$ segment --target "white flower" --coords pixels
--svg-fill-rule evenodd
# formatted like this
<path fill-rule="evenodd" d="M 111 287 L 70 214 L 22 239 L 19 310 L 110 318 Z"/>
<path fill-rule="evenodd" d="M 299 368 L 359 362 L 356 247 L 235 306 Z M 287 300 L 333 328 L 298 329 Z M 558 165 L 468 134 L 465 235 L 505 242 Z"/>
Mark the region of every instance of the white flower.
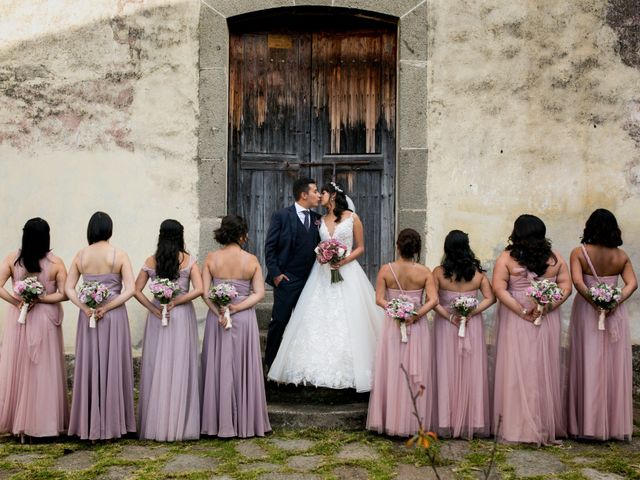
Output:
<path fill-rule="evenodd" d="M 339 256 L 344 256 L 345 252 L 346 253 L 345 249 L 341 248 L 338 248 L 338 252 Z"/>

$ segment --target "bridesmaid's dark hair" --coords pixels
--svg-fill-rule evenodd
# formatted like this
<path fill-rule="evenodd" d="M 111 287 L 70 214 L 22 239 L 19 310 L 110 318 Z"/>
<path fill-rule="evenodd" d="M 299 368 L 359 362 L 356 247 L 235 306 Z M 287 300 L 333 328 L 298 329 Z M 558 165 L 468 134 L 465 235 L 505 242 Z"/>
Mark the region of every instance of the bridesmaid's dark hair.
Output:
<path fill-rule="evenodd" d="M 586 244 L 599 245 L 611 248 L 619 247 L 623 244 L 621 232 L 614 214 L 608 210 L 601 208 L 594 211 L 588 219 L 585 225 L 582 237 L 582 243 Z"/>
<path fill-rule="evenodd" d="M 321 188 L 321 192 L 327 192 L 331 195 L 335 194 L 334 201 L 335 204 L 333 212 L 336 217 L 336 223 L 340 222 L 342 215 L 345 211 L 350 211 L 344 190 L 340 185 L 334 182 L 328 182 Z"/>
<path fill-rule="evenodd" d="M 179 253 L 186 253 L 184 241 L 184 228 L 178 221 L 171 219 L 167 219 L 161 223 L 157 247 L 155 254 L 157 276 L 161 278 L 167 278 L 174 281 L 178 278 L 180 262 Z"/>
<path fill-rule="evenodd" d="M 420 260 L 421 242 L 421 238 L 417 231 L 410 228 L 402 230 L 399 234 L 396 243 L 396 245 L 401 256 L 405 259 L 413 259 L 415 258 L 418 263 Z"/>
<path fill-rule="evenodd" d="M 89 221 L 87 229 L 87 236 L 88 244 L 91 245 L 100 241 L 105 241 L 111 238 L 113 230 L 113 223 L 111 217 L 104 212 L 98 211 L 92 215 Z"/>
<path fill-rule="evenodd" d="M 441 264 L 443 268 L 445 278 L 455 281 L 471 281 L 477 272 L 483 273 L 485 271 L 481 266 L 480 262 L 476 257 L 470 247 L 468 234 L 459 230 L 451 230 L 445 238 L 444 247 L 444 255 Z"/>
<path fill-rule="evenodd" d="M 246 221 L 241 217 L 233 214 L 223 217 L 220 227 L 214 231 L 214 237 L 216 241 L 222 245 L 226 245 L 232 243 L 237 243 L 239 246 L 242 239 L 248 234 L 248 227 Z"/>
<path fill-rule="evenodd" d="M 505 249 L 510 252 L 510 256 L 516 260 L 520 265 L 535 273 L 539 276 L 544 274 L 547 270 L 549 258 L 553 258 L 554 262 L 557 262 L 557 258 L 553 252 L 551 246 L 551 241 L 546 238 L 546 227 L 543 221 L 534 215 L 524 214 L 518 217 L 514 223 L 513 230 L 509 238 L 510 244 Z"/>
<path fill-rule="evenodd" d="M 44 258 L 50 250 L 50 228 L 47 222 L 41 218 L 37 217 L 29 220 L 24 224 L 23 231 L 21 249 L 19 255 L 14 264 L 15 265 L 22 264 L 28 273 L 41 273 L 40 260 Z"/>

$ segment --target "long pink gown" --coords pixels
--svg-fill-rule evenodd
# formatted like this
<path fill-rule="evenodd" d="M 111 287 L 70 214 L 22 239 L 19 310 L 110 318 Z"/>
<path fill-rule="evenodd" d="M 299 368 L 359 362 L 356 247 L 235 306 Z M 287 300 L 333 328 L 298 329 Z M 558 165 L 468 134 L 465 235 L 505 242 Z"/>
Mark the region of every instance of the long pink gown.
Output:
<path fill-rule="evenodd" d="M 446 318 L 436 313 L 434 322 L 438 410 L 438 435 L 445 437 L 462 437 L 470 439 L 474 436 L 488 436 L 490 432 L 490 418 L 489 385 L 487 363 L 487 357 L 482 314 L 467 318 L 465 337 L 458 337 L 459 329 Z M 457 292 L 439 289 L 439 304 L 451 312 L 450 304 L 459 296 L 477 297 L 477 290 L 466 292 Z"/>
<path fill-rule="evenodd" d="M 568 429 L 570 435 L 583 438 L 602 440 L 612 439 L 627 440 L 631 439 L 633 428 L 632 371 L 632 356 L 628 315 L 625 304 L 620 305 L 614 312 L 606 317 L 604 331 L 598 329 L 598 311 L 580 295 L 576 295 L 572 307 L 570 327 L 570 345 L 568 407 Z M 582 275 L 588 288 L 602 282 L 616 286 L 618 280 L 617 276 L 598 276 L 586 252 L 583 253 L 594 275 Z"/>
<path fill-rule="evenodd" d="M 96 324 L 96 328 L 89 328 L 89 317 L 80 309 L 78 320 L 76 339 L 74 381 L 69 435 L 76 435 L 84 440 L 102 440 L 118 438 L 131 432 L 135 432 L 133 368 L 129 324 L 126 306 L 123 304 L 107 312 Z M 112 294 L 104 303 L 112 302 L 122 291 L 122 279 L 120 273 L 113 273 L 101 274 L 83 274 L 83 281 L 96 281 L 105 285 Z M 115 261 L 116 252 L 114 248 L 112 265 Z"/>
<path fill-rule="evenodd" d="M 240 437 L 263 436 L 271 430 L 267 409 L 258 326 L 254 307 L 248 309 L 232 314 L 232 327 L 228 330 L 219 324 L 218 316 L 209 310 L 207 316 L 202 351 L 203 384 L 201 434 L 223 437 Z M 249 280 L 231 280 L 239 295 L 231 303 L 241 303 L 250 293 L 251 285 Z M 221 284 L 224 280 L 214 279 L 214 284 Z"/>
<path fill-rule="evenodd" d="M 433 343 L 426 316 L 411 325 L 407 326 L 408 343 L 402 343 L 399 326 L 396 321 L 389 317 L 385 317 L 376 352 L 373 387 L 370 395 L 366 428 L 377 432 L 395 436 L 409 436 L 418 432 L 419 424 L 414 415 L 411 397 L 405 375 L 399 366 L 403 365 L 408 372 L 412 389 L 415 394 L 423 387 L 423 393 L 417 398 L 418 412 L 427 430 L 432 430 L 436 416 L 434 363 L 433 365 Z M 387 289 L 386 296 L 388 300 L 404 295 L 418 308 L 422 305 L 424 290 L 411 290 Z"/>
<path fill-rule="evenodd" d="M 66 386 L 66 371 L 63 350 L 63 337 L 61 327 L 63 316 L 62 309 L 59 303 L 55 304 L 36 303 L 27 315 L 25 324 L 18 324 L 19 310 L 15 307 L 10 305 L 6 318 L 0 358 L 0 431 L 37 437 L 57 436 L 66 430 L 69 416 Z M 55 293 L 56 289 L 55 280 L 49 280 L 49 273 L 51 258 L 49 254 L 40 261 L 41 272 L 37 274 L 37 278 L 43 285 L 47 294 Z M 13 282 L 29 276 L 22 264 L 14 266 Z"/>
<path fill-rule="evenodd" d="M 160 441 L 176 441 L 198 439 L 200 431 L 200 375 L 198 357 L 198 338 L 196 313 L 191 301 L 176 306 L 171 310 L 168 326 L 161 326 L 161 319 L 149 313 L 146 324 L 143 345 L 140 385 L 139 414 L 139 438 Z M 180 270 L 177 282 L 184 293 L 188 292 L 190 283 L 190 272 L 195 260 L 191 257 L 188 266 Z M 145 266 L 143 269 L 148 272 L 151 279 L 156 277 L 156 271 Z M 160 306 L 157 300 L 153 300 L 156 306 Z"/>
<path fill-rule="evenodd" d="M 495 375 L 493 430 L 500 440 L 508 442 L 520 442 L 546 445 L 556 443 L 558 438 L 566 436 L 566 431 L 561 389 L 561 359 L 560 355 L 561 317 L 559 307 L 544 315 L 540 327 L 524 320 L 501 303 L 498 308 L 497 335 L 497 353 Z M 517 268 L 510 277 L 508 291 L 521 305 L 529 306 L 533 303 L 525 294 L 532 280 L 542 279 L 524 268 Z M 499 432 L 495 431 L 501 418 Z M 552 281 L 556 281 L 555 277 L 548 277 Z"/>

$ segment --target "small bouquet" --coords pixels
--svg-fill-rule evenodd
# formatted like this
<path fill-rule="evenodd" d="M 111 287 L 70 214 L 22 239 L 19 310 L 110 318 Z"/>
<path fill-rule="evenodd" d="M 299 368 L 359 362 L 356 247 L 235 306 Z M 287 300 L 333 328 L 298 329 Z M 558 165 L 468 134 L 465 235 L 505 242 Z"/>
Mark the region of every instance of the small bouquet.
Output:
<path fill-rule="evenodd" d="M 321 264 L 325 264 L 336 265 L 346 257 L 347 247 L 339 241 L 334 239 L 329 239 L 319 243 L 315 250 L 318 262 Z M 343 278 L 337 268 L 331 268 L 331 283 L 337 283 L 343 281 Z"/>
<path fill-rule="evenodd" d="M 79 300 L 93 310 L 95 309 L 108 298 L 112 295 L 105 285 L 97 281 L 88 281 L 81 284 L 79 292 Z M 89 320 L 89 328 L 96 328 L 95 312 L 93 312 Z"/>
<path fill-rule="evenodd" d="M 18 324 L 25 324 L 29 305 L 40 296 L 44 294 L 45 290 L 41 282 L 38 281 L 36 277 L 28 277 L 26 278 L 15 282 L 13 286 L 14 291 L 23 301 L 18 320 Z"/>
<path fill-rule="evenodd" d="M 162 316 L 161 321 L 162 326 L 168 326 L 168 317 L 167 304 L 181 292 L 181 290 L 177 283 L 166 278 L 155 278 L 150 282 L 150 286 L 149 288 L 154 297 L 158 300 L 163 307 L 162 310 Z"/>
<path fill-rule="evenodd" d="M 451 302 L 451 307 L 461 318 L 460 324 L 458 332 L 458 336 L 462 338 L 465 337 L 466 325 L 468 315 L 472 311 L 477 307 L 479 303 L 477 298 L 469 296 L 458 296 Z"/>
<path fill-rule="evenodd" d="M 404 296 L 400 296 L 390 300 L 385 310 L 386 315 L 399 322 L 402 343 L 407 343 L 408 341 L 406 321 L 418 312 L 415 311 L 415 305 Z"/>
<path fill-rule="evenodd" d="M 600 283 L 588 289 L 593 302 L 600 308 L 598 323 L 598 330 L 605 330 L 605 319 L 606 311 L 613 309 L 617 304 L 621 298 L 622 291 L 620 287 L 610 285 L 606 283 Z"/>
<path fill-rule="evenodd" d="M 236 288 L 230 283 L 224 282 L 216 285 L 212 285 L 210 289 L 208 298 L 216 305 L 224 308 L 224 315 L 226 319 L 226 324 L 225 329 L 231 329 L 232 325 L 231 318 L 228 307 L 232 300 L 236 298 L 238 295 Z"/>
<path fill-rule="evenodd" d="M 538 312 L 542 313 L 546 305 L 552 302 L 562 299 L 563 293 L 556 283 L 548 279 L 544 279 L 539 281 L 532 281 L 530 286 L 527 290 L 526 294 L 533 299 L 537 306 Z M 534 325 L 538 326 L 541 325 L 541 315 L 534 321 Z"/>

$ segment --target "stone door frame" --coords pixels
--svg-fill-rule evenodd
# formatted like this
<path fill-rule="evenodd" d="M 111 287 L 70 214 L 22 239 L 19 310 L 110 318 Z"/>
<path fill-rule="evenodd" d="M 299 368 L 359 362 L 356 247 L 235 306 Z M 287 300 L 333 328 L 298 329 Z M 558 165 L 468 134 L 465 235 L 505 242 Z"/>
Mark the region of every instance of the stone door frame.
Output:
<path fill-rule="evenodd" d="M 198 188 L 200 226 L 199 258 L 203 259 L 206 252 L 216 249 L 212 231 L 218 227 L 220 220 L 227 212 L 228 95 L 229 33 L 226 19 L 237 15 L 275 8 L 305 6 L 348 8 L 385 14 L 398 17 L 398 49 L 396 143 L 396 232 L 409 226 L 425 235 L 427 230 L 427 21 L 427 0 L 201 0 L 199 26 L 199 81 Z"/>

